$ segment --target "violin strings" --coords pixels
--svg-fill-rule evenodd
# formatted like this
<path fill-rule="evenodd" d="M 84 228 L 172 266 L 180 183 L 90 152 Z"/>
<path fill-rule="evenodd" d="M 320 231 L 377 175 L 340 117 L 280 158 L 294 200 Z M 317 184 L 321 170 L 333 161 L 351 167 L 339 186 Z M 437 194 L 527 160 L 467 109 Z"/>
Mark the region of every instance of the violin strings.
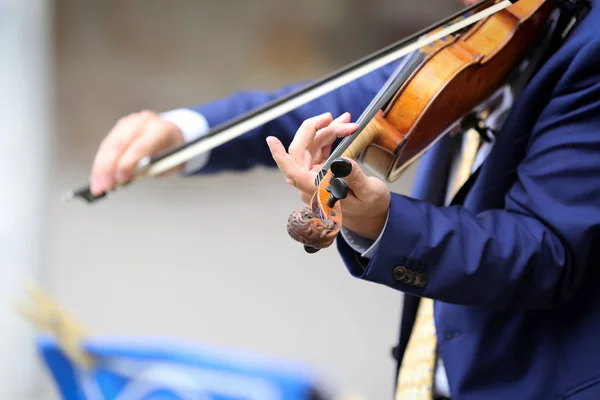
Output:
<path fill-rule="evenodd" d="M 240 122 L 233 122 L 230 128 L 221 128 L 192 142 L 185 144 L 165 155 L 160 156 L 149 163 L 146 173 L 151 176 L 157 176 L 198 155 L 210 150 L 268 122 L 319 97 L 379 68 L 399 59 L 408 54 L 433 42 L 468 26 L 511 5 L 511 1 L 504 0 L 496 4 L 435 33 L 423 39 L 401 48 L 365 65 L 358 67 L 353 71 L 324 83 L 320 86 L 301 93 L 290 99 L 270 107 L 266 111 L 246 117 Z"/>
<path fill-rule="evenodd" d="M 424 56 L 420 51 L 415 51 L 409 56 L 405 57 L 374 98 L 355 122 L 359 125 L 356 131 L 343 139 L 330 155 L 315 178 L 315 185 L 318 186 L 326 174 L 332 162 L 336 159 L 342 156 L 344 152 L 360 134 L 377 113 L 395 94 L 399 88 L 408 78 L 417 67 L 422 63 Z"/>
<path fill-rule="evenodd" d="M 142 176 L 157 176 L 201 154 L 211 150 L 266 123 L 369 73 L 401 58 L 435 41 L 462 29 L 509 6 L 519 0 L 502 0 L 457 22 L 453 21 L 494 0 L 483 0 L 478 3 L 456 13 L 431 26 L 357 61 L 338 71 L 318 81 L 214 128 L 202 137 L 167 150 L 155 156 L 142 159 L 138 164 L 134 174 L 135 179 Z M 64 194 L 63 199 L 68 200 L 78 197 L 89 203 L 104 197 L 107 194 L 92 195 L 89 185 Z M 430 33 L 441 27 L 439 31 Z M 444 25 L 453 22 L 448 26 Z"/>

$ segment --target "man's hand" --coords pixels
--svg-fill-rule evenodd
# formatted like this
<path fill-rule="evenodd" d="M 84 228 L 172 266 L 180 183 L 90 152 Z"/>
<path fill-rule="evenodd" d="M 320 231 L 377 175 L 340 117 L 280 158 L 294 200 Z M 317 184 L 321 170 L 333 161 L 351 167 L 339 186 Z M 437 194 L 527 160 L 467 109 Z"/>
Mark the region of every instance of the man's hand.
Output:
<path fill-rule="evenodd" d="M 172 146 L 184 143 L 184 138 L 178 127 L 172 123 L 161 119 L 159 115 L 150 111 L 131 114 L 119 120 L 101 144 L 95 158 L 90 178 L 90 189 L 93 195 L 97 195 L 113 189 L 117 183 L 125 183 L 131 178 L 137 163 L 142 159 L 148 156 L 152 156 Z"/>
<path fill-rule="evenodd" d="M 349 123 L 350 115 L 346 113 L 332 121 L 332 115 L 328 113 L 304 121 L 298 130 L 289 148 L 289 155 L 285 150 L 281 142 L 274 137 L 268 137 L 267 142 L 274 159 L 285 178 L 287 183 L 299 189 L 301 199 L 308 204 L 316 190 L 314 182 L 316 174 L 330 154 L 332 144 L 336 138 L 348 136 L 357 129 L 357 124 Z M 352 164 L 352 173 L 345 178 L 349 187 L 348 197 L 340 201 L 343 214 L 343 224 L 352 231 L 367 238 L 374 240 L 379 236 L 387 218 L 390 199 L 390 193 L 388 187 L 379 179 L 375 177 L 368 177 L 354 160 L 349 160 Z"/>

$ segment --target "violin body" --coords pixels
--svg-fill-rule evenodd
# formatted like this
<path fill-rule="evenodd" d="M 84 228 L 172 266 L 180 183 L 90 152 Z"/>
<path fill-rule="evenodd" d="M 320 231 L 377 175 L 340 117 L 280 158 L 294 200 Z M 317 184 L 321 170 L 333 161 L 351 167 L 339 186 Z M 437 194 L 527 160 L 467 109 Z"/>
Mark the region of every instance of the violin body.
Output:
<path fill-rule="evenodd" d="M 465 33 L 434 42 L 426 51 L 426 58 L 405 82 L 392 101 L 376 118 L 383 118 L 387 122 L 378 124 L 387 130 L 378 134 L 373 142 L 366 147 L 357 159 L 390 182 L 395 181 L 409 165 L 447 133 L 455 132 L 461 125 L 462 118 L 491 96 L 503 83 L 535 42 L 554 7 L 553 1 L 537 0 L 521 0 L 515 4 L 479 22 Z"/>
<path fill-rule="evenodd" d="M 511 74 L 540 38 L 543 29 L 556 6 L 554 0 L 519 0 L 518 2 L 478 22 L 464 31 L 438 40 L 419 50 L 422 61 L 407 76 L 391 100 L 370 121 L 344 152 L 342 157 L 360 161 L 389 182 L 395 181 L 410 164 L 446 134 L 469 128 L 462 125 L 468 116 L 476 112 L 485 114 L 486 110 L 477 110 L 479 106 L 492 96 L 507 80 Z M 293 212 L 288 219 L 287 231 L 293 239 L 304 244 L 306 252 L 313 253 L 332 244 L 342 226 L 342 215 L 339 201 L 332 199 L 333 180 L 346 176 L 350 173 L 341 161 L 332 166 L 320 182 L 310 204 Z"/>

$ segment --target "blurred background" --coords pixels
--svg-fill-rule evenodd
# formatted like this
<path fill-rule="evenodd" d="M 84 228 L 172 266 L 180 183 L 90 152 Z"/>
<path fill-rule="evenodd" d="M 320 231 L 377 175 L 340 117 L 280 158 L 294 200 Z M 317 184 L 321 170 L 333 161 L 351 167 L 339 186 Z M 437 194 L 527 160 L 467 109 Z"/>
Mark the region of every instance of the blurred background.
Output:
<path fill-rule="evenodd" d="M 314 79 L 397 40 L 458 9 L 451 0 L 105 0 L 0 0 L 0 121 L 4 128 L 0 136 L 0 282 L 0 396 L 3 400 L 60 398 L 34 348 L 32 328 L 11 309 L 13 300 L 23 294 L 23 285 L 29 278 L 36 280 L 95 335 L 165 337 L 253 352 L 306 363 L 336 389 L 359 393 L 370 399 L 392 398 L 395 365 L 390 348 L 396 343 L 402 302 L 401 293 L 350 277 L 334 248 L 310 256 L 286 234 L 285 226 L 289 213 L 301 204 L 296 191 L 286 185 L 279 171 L 258 169 L 248 173 L 184 179 L 176 176 L 138 183 L 111 198 L 90 206 L 77 202 L 63 204 L 59 198 L 65 190 L 85 184 L 98 145 L 120 116 L 144 109 L 159 111 L 194 105 L 244 89 L 270 90 L 294 81 Z M 392 186 L 396 192 L 409 192 L 414 168 Z"/>

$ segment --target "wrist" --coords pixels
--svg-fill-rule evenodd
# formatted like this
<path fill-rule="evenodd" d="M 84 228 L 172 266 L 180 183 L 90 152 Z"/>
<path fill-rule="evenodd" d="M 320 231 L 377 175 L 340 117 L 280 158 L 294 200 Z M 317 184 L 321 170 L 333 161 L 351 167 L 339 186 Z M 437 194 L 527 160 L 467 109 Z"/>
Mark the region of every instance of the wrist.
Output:
<path fill-rule="evenodd" d="M 210 128 L 206 119 L 204 116 L 190 109 L 184 108 L 177 109 L 161 113 L 160 115 L 163 121 L 170 123 L 180 136 L 183 143 L 188 143 L 206 134 Z M 205 152 L 189 160 L 178 167 L 178 169 L 184 176 L 191 175 L 199 171 L 208 163 L 210 152 Z"/>

